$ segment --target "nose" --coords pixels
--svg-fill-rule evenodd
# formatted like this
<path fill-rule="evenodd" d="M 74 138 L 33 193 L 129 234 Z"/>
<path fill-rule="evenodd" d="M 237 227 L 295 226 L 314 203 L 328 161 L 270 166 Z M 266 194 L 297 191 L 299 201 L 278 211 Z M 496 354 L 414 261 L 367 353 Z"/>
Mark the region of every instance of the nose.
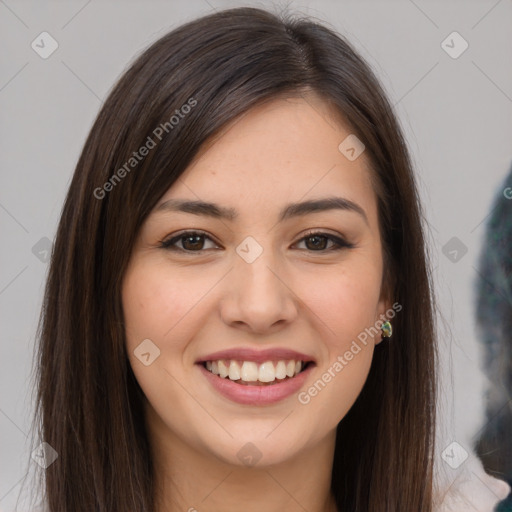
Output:
<path fill-rule="evenodd" d="M 235 257 L 234 266 L 226 281 L 221 304 L 221 317 L 226 324 L 232 327 L 241 328 L 246 331 L 261 334 L 268 334 L 281 329 L 295 320 L 298 315 L 298 298 L 293 291 L 291 280 L 281 266 L 277 265 L 269 250 L 265 250 L 254 262 L 249 263 L 240 257 Z"/>

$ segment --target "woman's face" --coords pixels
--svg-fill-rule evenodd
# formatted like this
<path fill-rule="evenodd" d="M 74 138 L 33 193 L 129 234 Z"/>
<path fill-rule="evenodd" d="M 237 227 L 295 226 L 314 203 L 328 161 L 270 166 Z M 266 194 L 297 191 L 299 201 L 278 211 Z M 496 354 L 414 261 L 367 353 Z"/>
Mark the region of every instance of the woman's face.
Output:
<path fill-rule="evenodd" d="M 380 341 L 380 332 L 364 330 L 375 326 L 390 305 L 380 298 L 383 267 L 376 203 L 364 151 L 360 156 L 348 129 L 335 122 L 327 105 L 312 95 L 306 99 L 275 100 L 255 108 L 231 124 L 211 146 L 200 154 L 172 187 L 167 191 L 142 226 L 123 283 L 122 296 L 130 364 L 147 399 L 146 410 L 149 429 L 162 445 L 176 443 L 233 464 L 274 464 L 288 460 L 332 437 L 336 427 L 358 397 L 369 371 L 375 344 Z M 339 199 L 338 207 L 325 208 L 309 202 Z M 179 209 L 176 201 L 208 203 L 215 206 L 190 206 Z M 344 200 L 356 206 L 342 208 Z M 304 371 L 293 376 L 304 365 Z"/>

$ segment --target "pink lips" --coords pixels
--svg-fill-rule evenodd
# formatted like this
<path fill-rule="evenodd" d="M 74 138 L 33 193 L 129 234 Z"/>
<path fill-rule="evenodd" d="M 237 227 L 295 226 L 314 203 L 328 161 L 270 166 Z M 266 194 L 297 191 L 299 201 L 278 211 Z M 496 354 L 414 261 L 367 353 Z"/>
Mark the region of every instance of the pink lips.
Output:
<path fill-rule="evenodd" d="M 249 348 L 238 348 L 220 351 L 199 358 L 196 363 L 199 369 L 216 391 L 225 397 L 237 403 L 249 405 L 265 405 L 275 403 L 286 398 L 299 391 L 308 377 L 315 365 L 315 359 L 309 355 L 291 350 L 278 348 L 261 350 L 257 351 Z M 260 364 L 267 361 L 290 360 L 309 362 L 306 368 L 294 377 L 285 379 L 279 382 L 262 386 L 254 385 L 243 385 L 214 374 L 205 368 L 205 361 L 217 361 L 222 360 L 252 361 Z"/>
<path fill-rule="evenodd" d="M 261 386 L 255 385 L 245 385 L 239 384 L 227 378 L 223 378 L 214 374 L 208 370 L 201 364 L 197 364 L 198 368 L 218 393 L 233 401 L 241 404 L 261 406 L 278 402 L 298 392 L 305 382 L 315 365 L 313 364 L 308 365 L 305 369 L 294 377 L 285 379 L 278 383 Z"/>

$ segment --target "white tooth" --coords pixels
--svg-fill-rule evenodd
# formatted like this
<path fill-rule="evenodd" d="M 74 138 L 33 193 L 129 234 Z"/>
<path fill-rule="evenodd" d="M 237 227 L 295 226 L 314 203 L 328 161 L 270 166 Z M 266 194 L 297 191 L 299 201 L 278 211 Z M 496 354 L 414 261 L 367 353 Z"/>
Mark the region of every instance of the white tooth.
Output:
<path fill-rule="evenodd" d="M 262 382 L 271 382 L 275 380 L 275 370 L 272 361 L 267 361 L 259 366 L 259 371 L 258 380 Z"/>
<path fill-rule="evenodd" d="M 212 362 L 211 361 L 207 361 L 206 364 L 206 366 L 207 370 L 211 371 L 212 366 Z"/>
<path fill-rule="evenodd" d="M 293 377 L 295 373 L 295 362 L 293 359 L 286 364 L 286 375 L 289 377 Z"/>
<path fill-rule="evenodd" d="M 223 360 L 219 360 L 218 362 L 218 366 L 219 376 L 223 378 L 225 378 L 228 376 L 229 372 L 227 365 L 225 364 Z"/>
<path fill-rule="evenodd" d="M 232 380 L 236 380 L 240 379 L 240 367 L 236 361 L 232 360 L 230 363 L 229 368 L 229 379 Z"/>
<path fill-rule="evenodd" d="M 286 366 L 285 362 L 280 360 L 277 364 L 275 370 L 275 375 L 276 379 L 283 379 L 287 376 L 286 371 Z"/>
<path fill-rule="evenodd" d="M 216 361 L 213 361 L 211 365 L 211 369 L 210 371 L 214 374 L 218 375 L 219 371 L 218 370 L 218 365 Z"/>
<path fill-rule="evenodd" d="M 248 361 L 244 361 L 241 370 L 241 379 L 248 382 L 257 381 L 259 373 L 258 369 L 258 365 L 254 362 Z"/>
<path fill-rule="evenodd" d="M 297 361 L 295 365 L 295 374 L 298 374 L 301 370 L 302 366 L 302 362 L 301 361 Z"/>

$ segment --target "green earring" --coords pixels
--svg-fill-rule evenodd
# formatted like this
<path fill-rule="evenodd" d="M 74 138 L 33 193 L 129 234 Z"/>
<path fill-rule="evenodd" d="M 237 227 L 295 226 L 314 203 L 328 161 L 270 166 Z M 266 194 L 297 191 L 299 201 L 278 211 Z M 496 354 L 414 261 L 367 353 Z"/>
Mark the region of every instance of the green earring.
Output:
<path fill-rule="evenodd" d="M 381 327 L 382 335 L 382 339 L 387 338 L 389 339 L 392 335 L 392 326 L 390 322 L 388 321 L 387 321 L 383 323 Z"/>

